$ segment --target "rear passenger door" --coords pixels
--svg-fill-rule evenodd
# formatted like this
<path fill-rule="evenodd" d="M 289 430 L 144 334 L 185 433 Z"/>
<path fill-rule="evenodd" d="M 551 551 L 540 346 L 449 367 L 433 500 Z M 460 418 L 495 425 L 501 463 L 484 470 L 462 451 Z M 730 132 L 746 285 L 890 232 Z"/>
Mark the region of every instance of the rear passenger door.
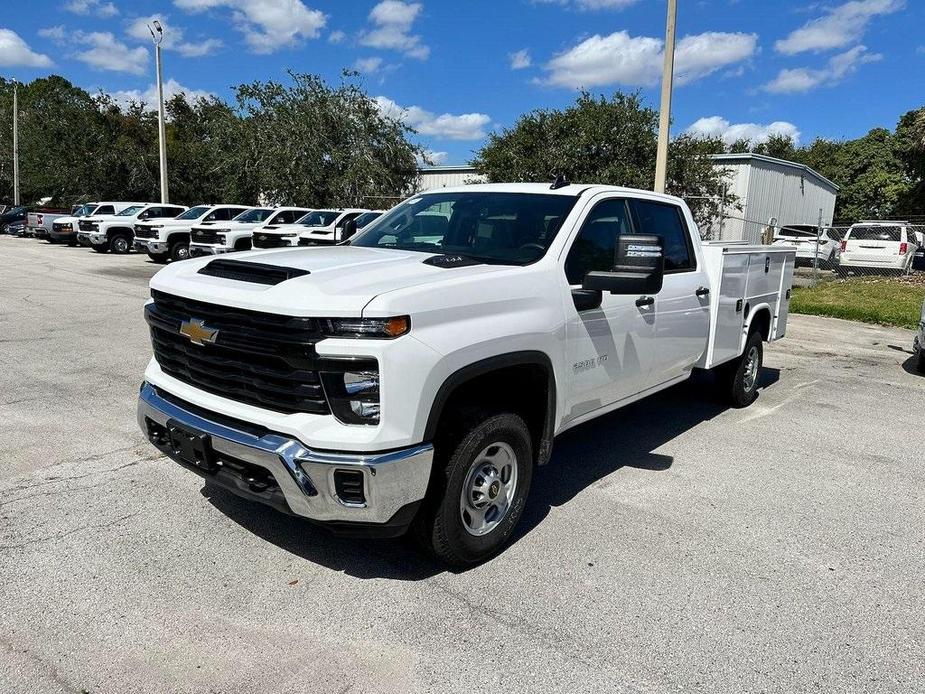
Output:
<path fill-rule="evenodd" d="M 702 291 L 710 286 L 705 268 L 699 267 L 691 233 L 683 211 L 680 206 L 668 202 L 634 198 L 630 203 L 637 233 L 655 235 L 661 238 L 665 260 L 665 270 L 663 288 L 655 298 L 655 337 L 652 350 L 652 361 L 649 385 L 654 386 L 688 373 L 704 353 L 708 341 L 710 296 Z"/>

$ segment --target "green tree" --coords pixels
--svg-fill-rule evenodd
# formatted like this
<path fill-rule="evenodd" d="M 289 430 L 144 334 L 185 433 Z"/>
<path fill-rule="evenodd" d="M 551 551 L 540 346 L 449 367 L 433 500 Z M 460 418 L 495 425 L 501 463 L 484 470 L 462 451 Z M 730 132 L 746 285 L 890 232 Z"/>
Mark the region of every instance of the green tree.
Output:
<path fill-rule="evenodd" d="M 409 192 L 417 177 L 417 161 L 423 154 L 423 149 L 407 140 L 412 131 L 399 121 L 382 114 L 375 103 L 352 80 L 354 73 L 346 73 L 340 85 L 332 87 L 315 75 L 291 73 L 292 85 L 285 85 L 271 81 L 240 85 L 236 90 L 239 113 L 243 119 L 242 140 L 249 173 L 263 194 L 272 202 L 305 204 L 315 206 L 383 204 Z"/>
<path fill-rule="evenodd" d="M 513 126 L 491 134 L 487 143 L 477 152 L 472 164 L 490 181 L 551 181 L 555 174 L 564 174 L 571 182 L 605 184 L 647 189 L 653 186 L 657 143 L 658 113 L 644 105 L 639 94 L 615 93 L 611 98 L 597 97 L 582 91 L 573 105 L 561 110 L 553 109 L 536 110 L 521 116 Z M 735 203 L 734 197 L 727 193 L 726 200 L 721 200 L 723 171 L 713 166 L 708 154 L 723 150 L 719 140 L 702 140 L 683 135 L 671 141 L 667 187 L 669 193 L 688 198 L 696 219 L 703 226 L 715 217 L 722 202 L 728 205 Z"/>

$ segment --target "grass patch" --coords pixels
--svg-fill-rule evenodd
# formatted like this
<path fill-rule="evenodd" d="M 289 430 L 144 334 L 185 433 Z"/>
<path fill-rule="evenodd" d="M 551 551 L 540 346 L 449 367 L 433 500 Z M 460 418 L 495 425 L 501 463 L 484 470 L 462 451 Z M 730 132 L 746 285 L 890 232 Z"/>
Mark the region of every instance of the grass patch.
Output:
<path fill-rule="evenodd" d="M 925 291 L 925 279 L 914 276 L 899 278 L 859 278 L 822 282 L 811 288 L 794 288 L 790 305 L 791 312 L 840 318 L 850 320 L 916 329 L 918 325 Z"/>

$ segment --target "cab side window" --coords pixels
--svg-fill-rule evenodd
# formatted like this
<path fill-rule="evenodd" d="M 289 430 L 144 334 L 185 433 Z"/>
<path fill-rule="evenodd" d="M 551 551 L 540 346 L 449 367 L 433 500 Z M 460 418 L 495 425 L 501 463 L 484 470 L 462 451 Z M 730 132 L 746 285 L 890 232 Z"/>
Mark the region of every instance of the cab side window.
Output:
<path fill-rule="evenodd" d="M 635 217 L 637 233 L 658 236 L 662 241 L 665 262 L 664 269 L 666 273 L 693 270 L 695 265 L 689 233 L 679 207 L 671 204 L 638 199 L 631 202 Z"/>
<path fill-rule="evenodd" d="M 566 257 L 565 268 L 567 279 L 570 285 L 581 285 L 588 272 L 597 271 L 608 272 L 613 270 L 616 242 L 618 235 L 633 233 L 625 199 L 610 199 L 598 203 L 587 216 Z"/>
<path fill-rule="evenodd" d="M 111 215 L 115 214 L 115 208 L 111 205 L 102 206 L 96 210 L 95 214 L 102 215 Z"/>

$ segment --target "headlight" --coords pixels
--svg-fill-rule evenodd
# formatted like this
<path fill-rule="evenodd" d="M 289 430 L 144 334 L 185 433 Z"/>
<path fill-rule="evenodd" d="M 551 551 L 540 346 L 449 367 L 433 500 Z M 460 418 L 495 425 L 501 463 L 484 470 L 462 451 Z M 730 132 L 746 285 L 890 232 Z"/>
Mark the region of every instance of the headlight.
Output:
<path fill-rule="evenodd" d="M 398 337 L 410 332 L 410 316 L 399 316 L 387 318 L 345 318 L 325 319 L 321 321 L 323 332 L 330 337 L 375 338 L 383 338 L 388 339 Z"/>
<path fill-rule="evenodd" d="M 340 421 L 347 424 L 378 424 L 380 416 L 380 379 L 378 370 L 364 370 L 362 371 L 334 372 L 321 372 L 321 377 L 332 414 Z"/>

